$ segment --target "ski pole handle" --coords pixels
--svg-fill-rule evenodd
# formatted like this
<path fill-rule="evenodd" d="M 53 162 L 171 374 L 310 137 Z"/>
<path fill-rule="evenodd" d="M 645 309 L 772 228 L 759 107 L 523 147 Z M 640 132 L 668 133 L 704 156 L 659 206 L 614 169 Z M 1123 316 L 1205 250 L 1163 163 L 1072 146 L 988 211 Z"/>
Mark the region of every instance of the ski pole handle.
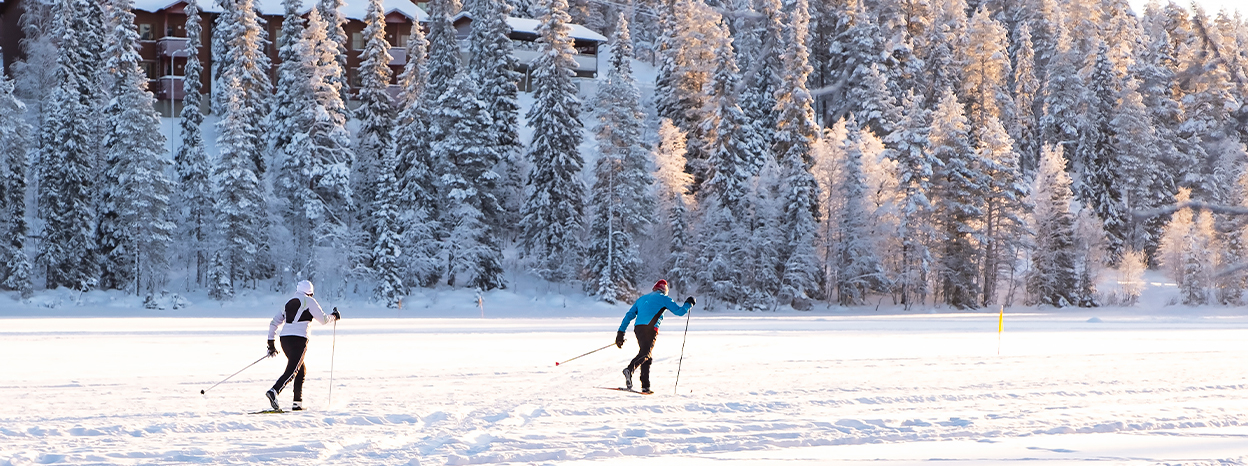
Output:
<path fill-rule="evenodd" d="M 266 355 L 254 362 L 243 368 L 219 382 L 215 384 L 207 389 L 201 390 L 201 395 L 205 395 L 207 390 L 208 391 L 225 382 L 247 369 L 253 366 L 263 360 L 270 357 L 266 353 Z"/>
<path fill-rule="evenodd" d="M 594 350 L 564 361 L 555 363 L 556 366 L 559 366 L 580 358 L 589 355 L 616 345 L 612 343 L 602 347 Z"/>

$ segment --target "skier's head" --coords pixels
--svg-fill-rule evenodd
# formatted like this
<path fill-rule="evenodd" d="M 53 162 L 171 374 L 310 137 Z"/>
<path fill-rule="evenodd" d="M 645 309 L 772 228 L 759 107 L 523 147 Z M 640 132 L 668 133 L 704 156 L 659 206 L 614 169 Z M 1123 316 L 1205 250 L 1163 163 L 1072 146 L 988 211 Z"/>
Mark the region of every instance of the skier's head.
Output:
<path fill-rule="evenodd" d="M 307 280 L 302 280 L 297 285 L 297 292 L 310 296 L 314 295 L 314 288 L 312 283 Z"/>
<path fill-rule="evenodd" d="M 652 291 L 658 291 L 666 295 L 669 288 L 667 280 L 660 279 L 654 284 Z"/>

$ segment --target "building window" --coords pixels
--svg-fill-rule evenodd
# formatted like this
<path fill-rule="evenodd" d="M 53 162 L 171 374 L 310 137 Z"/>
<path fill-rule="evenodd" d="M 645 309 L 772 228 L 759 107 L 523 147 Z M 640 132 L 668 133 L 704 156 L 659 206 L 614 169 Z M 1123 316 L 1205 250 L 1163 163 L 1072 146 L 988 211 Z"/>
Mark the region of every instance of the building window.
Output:
<path fill-rule="evenodd" d="M 360 32 L 352 33 L 352 50 L 363 50 L 365 46 L 365 42 L 363 34 Z"/>
<path fill-rule="evenodd" d="M 408 40 L 410 36 L 409 35 L 397 34 L 397 42 L 391 42 L 396 44 L 396 47 L 403 48 L 407 47 Z"/>
<path fill-rule="evenodd" d="M 349 78 L 349 86 L 352 88 L 358 88 L 362 87 L 362 74 L 358 68 L 350 69 Z"/>
<path fill-rule="evenodd" d="M 153 29 L 153 24 L 138 24 L 137 27 L 140 40 L 154 40 Z"/>
<path fill-rule="evenodd" d="M 157 63 L 149 61 L 144 61 L 140 63 L 143 72 L 149 80 L 153 80 L 159 78 Z"/>

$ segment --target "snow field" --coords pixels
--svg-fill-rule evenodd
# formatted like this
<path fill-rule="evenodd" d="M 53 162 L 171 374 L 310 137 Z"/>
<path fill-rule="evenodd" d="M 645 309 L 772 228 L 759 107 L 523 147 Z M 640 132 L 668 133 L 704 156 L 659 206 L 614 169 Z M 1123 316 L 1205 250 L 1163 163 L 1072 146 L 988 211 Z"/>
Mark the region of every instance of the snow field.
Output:
<path fill-rule="evenodd" d="M 1007 316 L 1001 356 L 997 356 L 996 315 L 810 316 L 727 317 L 694 311 L 678 392 L 672 394 L 684 320 L 669 318 L 660 333 L 652 376 L 657 394 L 648 397 L 593 388 L 621 386 L 619 371 L 636 350 L 632 337 L 623 350 L 611 348 L 556 368 L 553 364 L 611 342 L 617 318 L 399 319 L 346 319 L 338 325 L 335 347 L 333 401 L 327 400 L 332 327 L 316 327 L 307 360 L 310 371 L 303 398 L 311 411 L 273 415 L 243 414 L 267 407 L 262 394 L 281 371 L 285 357 L 264 361 L 202 396 L 198 392 L 262 356 L 267 319 L 73 318 L 3 319 L 0 352 L 8 355 L 0 389 L 0 464 L 133 464 L 273 462 L 287 464 L 629 464 L 640 457 L 657 464 L 801 464 L 844 459 L 906 465 L 943 458 L 953 464 L 991 464 L 1032 459 L 1046 462 L 1108 460 L 1131 464 L 1243 464 L 1248 455 L 1248 354 L 1244 339 L 1248 317 L 1104 317 L 1101 324 L 1068 313 Z M 282 394 L 282 406 L 290 405 L 290 388 Z"/>

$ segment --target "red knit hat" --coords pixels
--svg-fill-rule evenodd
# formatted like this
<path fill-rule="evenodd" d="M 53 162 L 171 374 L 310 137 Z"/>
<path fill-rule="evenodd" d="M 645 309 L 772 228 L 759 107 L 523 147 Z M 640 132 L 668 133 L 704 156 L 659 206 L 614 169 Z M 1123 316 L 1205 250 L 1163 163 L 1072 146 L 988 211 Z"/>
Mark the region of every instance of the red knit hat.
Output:
<path fill-rule="evenodd" d="M 657 281 L 651 291 L 657 291 L 662 290 L 665 294 L 668 290 L 669 286 L 666 280 L 661 279 Z"/>

